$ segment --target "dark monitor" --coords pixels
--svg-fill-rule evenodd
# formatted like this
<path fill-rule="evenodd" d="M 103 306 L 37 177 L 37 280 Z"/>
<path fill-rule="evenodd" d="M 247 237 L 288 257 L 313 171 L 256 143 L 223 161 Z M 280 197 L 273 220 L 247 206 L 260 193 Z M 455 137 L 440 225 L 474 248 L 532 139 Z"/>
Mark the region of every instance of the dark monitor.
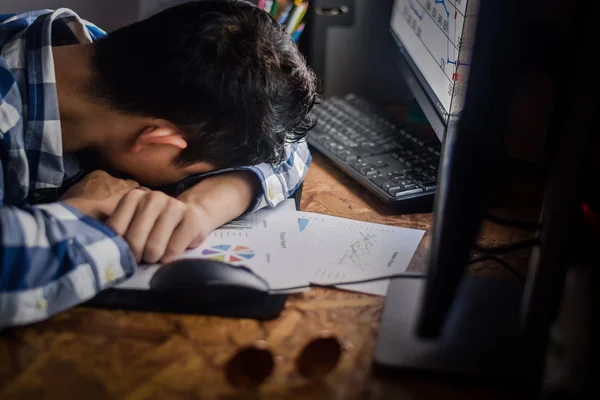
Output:
<path fill-rule="evenodd" d="M 438 135 L 444 138 L 434 210 L 434 221 L 425 277 L 421 279 L 396 279 L 390 282 L 375 352 L 375 362 L 380 366 L 450 372 L 517 376 L 536 381 L 540 378 L 547 335 L 558 306 L 565 273 L 565 250 L 570 230 L 570 213 L 577 205 L 576 188 L 560 194 L 560 186 L 579 181 L 578 175 L 593 119 L 591 110 L 596 103 L 585 90 L 585 77 L 594 75 L 590 62 L 586 64 L 585 49 L 594 45 L 590 13 L 577 13 L 585 8 L 581 4 L 597 8 L 594 2 L 579 2 L 568 7 L 558 7 L 555 3 L 515 0 L 396 0 L 390 29 L 398 44 L 399 75 L 405 79 Z M 507 153 L 506 140 L 522 128 L 514 117 L 524 87 L 535 88 L 536 81 L 550 81 L 556 95 L 547 114 L 548 139 L 544 144 L 552 148 L 539 232 L 540 244 L 535 246 L 531 262 L 531 271 L 524 282 L 477 277 L 464 273 L 470 254 L 480 230 L 489 196 L 508 183 L 514 172 L 514 163 Z M 548 62 L 550 52 L 568 44 L 572 62 L 569 66 Z"/>
<path fill-rule="evenodd" d="M 485 26 L 475 38 L 481 0 L 395 0 L 391 21 L 391 33 L 397 42 L 399 53 L 398 62 L 400 74 L 406 81 L 435 131 L 445 142 L 434 211 L 435 220 L 424 295 L 417 327 L 419 335 L 423 337 L 438 337 L 455 295 L 482 219 L 482 196 L 486 181 L 496 181 L 501 155 L 496 153 L 502 148 L 502 140 L 510 114 L 512 86 L 501 83 L 517 74 L 517 65 L 504 55 L 514 53 L 515 45 L 512 30 L 517 28 L 514 24 L 510 27 L 499 18 L 498 9 L 482 22 Z M 473 54 L 476 40 L 478 44 L 478 52 Z"/>
<path fill-rule="evenodd" d="M 417 327 L 418 335 L 431 338 L 439 336 L 455 296 L 483 217 L 483 197 L 489 184 L 501 185 L 503 139 L 509 123 L 514 89 L 507 81 L 517 82 L 520 63 L 516 62 L 518 43 L 518 18 L 511 18 L 512 24 L 507 24 L 501 13 L 503 6 L 497 6 L 483 0 L 484 15 L 479 19 L 480 0 L 463 0 L 456 2 L 445 0 L 396 0 L 397 11 L 392 19 L 392 32 L 403 34 L 407 63 L 414 61 L 413 70 L 417 77 L 422 72 L 421 82 L 432 94 L 443 121 L 447 121 L 442 162 L 434 209 L 435 220 L 424 295 Z M 409 20 L 413 31 L 418 30 L 414 17 L 404 17 L 404 5 L 408 5 L 409 13 L 415 15 L 422 4 L 420 25 L 430 16 L 429 27 L 424 29 L 417 40 L 406 31 L 408 23 L 403 25 L 397 21 L 403 17 Z M 446 56 L 439 44 L 437 50 L 442 52 L 442 57 L 435 53 L 436 41 L 446 43 Z M 482 25 L 476 37 L 478 19 Z"/>

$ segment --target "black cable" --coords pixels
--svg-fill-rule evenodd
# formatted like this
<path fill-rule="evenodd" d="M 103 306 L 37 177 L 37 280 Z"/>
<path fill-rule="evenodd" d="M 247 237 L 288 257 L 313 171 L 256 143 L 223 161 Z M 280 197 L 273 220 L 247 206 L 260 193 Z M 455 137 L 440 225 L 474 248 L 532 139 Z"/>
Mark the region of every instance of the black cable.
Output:
<path fill-rule="evenodd" d="M 426 276 L 424 273 L 401 273 L 395 274 L 381 276 L 377 277 L 358 280 L 350 281 L 344 281 L 325 284 L 312 283 L 307 285 L 303 285 L 273 290 L 274 293 L 285 291 L 309 288 L 315 286 L 313 287 L 335 288 L 336 286 L 343 285 L 359 284 L 383 280 L 401 278 L 413 279 L 414 278 L 422 278 Z"/>
<path fill-rule="evenodd" d="M 479 257 L 473 258 L 469 260 L 468 264 L 471 264 L 484 261 L 491 260 L 500 264 L 507 270 L 519 279 L 524 280 L 527 278 L 522 274 L 513 266 L 509 263 L 502 259 L 496 256 L 492 255 L 486 255 Z"/>
<path fill-rule="evenodd" d="M 275 293 L 292 290 L 305 289 L 312 287 L 335 288 L 336 286 L 345 285 L 359 284 L 383 280 L 403 278 L 407 279 L 422 278 L 427 275 L 424 273 L 401 273 L 397 274 L 394 274 L 352 281 L 343 281 L 325 284 L 312 283 L 307 285 L 296 286 L 274 290 L 272 291 Z M 507 262 L 493 255 L 486 255 L 481 257 L 473 258 L 467 261 L 467 265 L 482 261 L 491 260 L 500 264 L 515 276 L 520 279 L 524 280 L 527 278 L 523 275 Z"/>
<path fill-rule="evenodd" d="M 492 214 L 485 210 L 485 219 L 496 223 L 502 225 L 525 229 L 537 229 L 541 227 L 541 224 L 536 222 L 518 220 L 508 219 L 496 216 Z"/>
<path fill-rule="evenodd" d="M 486 253 L 495 254 L 504 254 L 512 252 L 520 249 L 527 248 L 535 246 L 539 244 L 539 239 L 529 239 L 518 242 L 510 244 L 498 246 L 488 247 L 483 247 L 477 244 L 474 245 L 475 250 Z"/>

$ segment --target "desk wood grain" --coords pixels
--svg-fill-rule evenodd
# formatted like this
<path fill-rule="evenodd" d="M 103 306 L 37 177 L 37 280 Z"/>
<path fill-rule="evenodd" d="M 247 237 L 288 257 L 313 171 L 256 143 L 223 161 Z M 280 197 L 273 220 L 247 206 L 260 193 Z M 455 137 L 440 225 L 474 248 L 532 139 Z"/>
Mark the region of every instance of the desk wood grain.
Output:
<path fill-rule="evenodd" d="M 116 399 L 416 399 L 476 399 L 531 398 L 531 393 L 498 387 L 491 388 L 480 384 L 422 376 L 379 373 L 372 368 L 372 356 L 383 303 L 383 297 L 336 290 L 315 288 L 302 295 L 293 296 L 279 318 L 269 322 L 201 316 L 76 308 L 39 323 L 5 331 L 0 336 L 0 399 L 81 399 L 85 400 Z M 373 222 L 428 230 L 412 261 L 410 270 L 423 270 L 432 221 L 432 214 L 399 215 L 381 203 L 316 153 L 305 183 L 302 204 L 303 210 Z M 274 373 L 258 390 L 251 392 L 234 389 L 225 380 L 223 365 L 240 347 L 264 339 L 277 355 Z M 306 342 L 323 330 L 333 331 L 343 342 L 345 347 L 339 367 L 324 380 L 309 382 L 295 371 L 294 360 Z M 482 242 L 493 245 L 524 239 L 528 233 L 497 226 L 485 226 Z M 496 266 L 486 264 L 473 267 L 483 273 L 501 276 L 506 273 Z"/>

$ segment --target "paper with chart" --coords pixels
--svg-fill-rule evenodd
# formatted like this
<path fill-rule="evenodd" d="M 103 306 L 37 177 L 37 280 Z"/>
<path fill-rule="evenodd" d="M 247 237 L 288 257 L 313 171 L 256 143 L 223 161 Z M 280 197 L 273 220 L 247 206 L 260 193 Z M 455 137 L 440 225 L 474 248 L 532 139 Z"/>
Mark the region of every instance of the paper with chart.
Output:
<path fill-rule="evenodd" d="M 244 265 L 266 280 L 272 290 L 299 286 L 308 284 L 308 273 L 302 268 L 301 260 L 297 255 L 297 249 L 301 246 L 297 221 L 295 204 L 294 200 L 290 199 L 283 202 L 273 209 L 263 209 L 232 222 L 212 232 L 199 248 L 188 251 L 178 258 L 209 258 L 235 265 Z M 141 266 L 139 271 L 130 279 L 120 284 L 117 288 L 130 289 L 149 289 L 149 282 L 159 265 Z"/>
<path fill-rule="evenodd" d="M 305 263 L 310 269 L 310 282 L 317 284 L 327 284 L 338 282 L 360 280 L 405 272 L 424 234 L 423 230 L 402 228 L 353 220 L 325 215 L 303 212 L 298 212 L 298 223 L 301 233 L 302 245 L 306 250 Z M 343 288 L 381 295 L 385 295 L 388 280 L 354 285 L 342 285 Z"/>

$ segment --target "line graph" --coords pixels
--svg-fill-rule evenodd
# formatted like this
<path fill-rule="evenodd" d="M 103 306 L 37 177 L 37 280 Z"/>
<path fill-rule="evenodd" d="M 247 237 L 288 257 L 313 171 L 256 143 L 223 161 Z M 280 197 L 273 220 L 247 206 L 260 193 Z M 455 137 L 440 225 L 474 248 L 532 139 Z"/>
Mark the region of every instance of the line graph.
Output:
<path fill-rule="evenodd" d="M 462 108 L 463 98 L 466 87 L 475 26 L 479 4 L 479 0 L 396 0 L 392 18 L 392 28 L 438 99 L 442 110 L 446 114 L 458 114 Z"/>
<path fill-rule="evenodd" d="M 442 4 L 444 9 L 446 13 L 446 16 L 449 17 L 449 12 L 447 6 L 446 8 L 446 4 L 445 0 L 435 0 L 435 4 Z M 455 17 L 456 19 L 456 15 L 455 13 Z"/>
<path fill-rule="evenodd" d="M 316 261 L 305 263 L 306 268 L 312 268 L 309 279 L 314 283 L 326 283 L 386 275 L 395 271 L 399 273 L 404 272 L 409 264 L 415 250 L 423 237 L 424 231 L 377 224 L 320 214 L 298 211 L 299 228 L 305 223 L 306 227 L 300 235 L 302 248 L 311 249 L 310 257 Z"/>
<path fill-rule="evenodd" d="M 418 0 L 409 0 L 409 5 L 412 11 L 420 21 L 426 13 L 429 16 L 440 25 L 447 39 L 447 47 L 446 45 L 447 52 L 445 62 L 446 64 L 461 65 L 461 62 L 454 57 L 451 61 L 449 48 L 452 47 L 456 50 L 460 49 L 461 45 L 461 36 L 456 40 L 456 20 L 458 16 L 458 10 L 455 8 L 454 15 L 454 41 L 448 35 L 448 31 L 451 24 L 449 21 L 450 13 L 446 5 L 446 0 L 434 0 L 433 5 L 441 4 L 447 19 L 443 19 L 442 13 L 437 11 L 437 9 L 433 7 L 431 1 L 427 0 L 425 8 L 422 8 L 420 13 L 415 3 Z M 467 65 L 466 63 L 462 63 L 462 65 Z M 422 7 L 420 3 L 418 3 L 420 7 Z"/>
<path fill-rule="evenodd" d="M 371 251 L 376 245 L 376 235 L 361 233 L 363 232 L 357 232 L 360 238 L 351 243 L 349 247 L 341 258 L 338 264 L 352 264 L 358 267 L 362 270 L 365 265 L 366 260 L 370 261 Z"/>

